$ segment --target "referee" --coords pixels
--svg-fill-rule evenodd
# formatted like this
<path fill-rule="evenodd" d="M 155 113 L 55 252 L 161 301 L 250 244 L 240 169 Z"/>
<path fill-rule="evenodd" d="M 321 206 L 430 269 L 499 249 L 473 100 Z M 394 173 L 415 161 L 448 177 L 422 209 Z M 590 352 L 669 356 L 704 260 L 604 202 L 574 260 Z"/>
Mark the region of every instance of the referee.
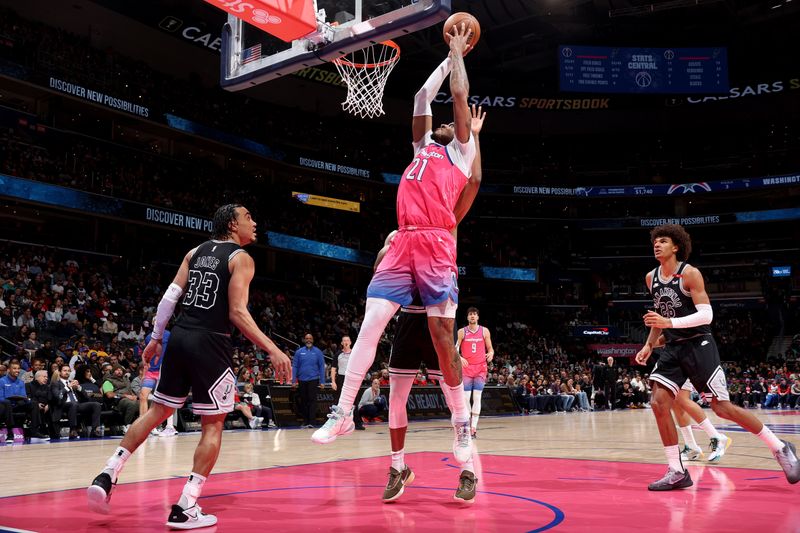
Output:
<path fill-rule="evenodd" d="M 330 373 L 331 384 L 335 394 L 334 405 L 338 404 L 339 398 L 341 393 L 341 389 L 344 383 L 345 375 L 351 352 L 351 346 L 352 342 L 350 337 L 346 335 L 341 338 L 342 351 L 338 354 L 337 359 L 332 362 Z M 365 430 L 361 417 L 354 413 L 355 430 Z"/>

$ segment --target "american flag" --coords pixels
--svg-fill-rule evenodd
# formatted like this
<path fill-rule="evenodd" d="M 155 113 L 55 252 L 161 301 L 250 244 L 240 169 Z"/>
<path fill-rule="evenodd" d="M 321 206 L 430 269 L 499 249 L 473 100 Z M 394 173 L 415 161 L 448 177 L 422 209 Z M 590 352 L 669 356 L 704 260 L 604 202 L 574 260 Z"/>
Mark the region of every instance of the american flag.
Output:
<path fill-rule="evenodd" d="M 259 43 L 242 51 L 241 56 L 241 63 L 246 64 L 253 61 L 259 60 L 261 57 L 261 44 Z"/>

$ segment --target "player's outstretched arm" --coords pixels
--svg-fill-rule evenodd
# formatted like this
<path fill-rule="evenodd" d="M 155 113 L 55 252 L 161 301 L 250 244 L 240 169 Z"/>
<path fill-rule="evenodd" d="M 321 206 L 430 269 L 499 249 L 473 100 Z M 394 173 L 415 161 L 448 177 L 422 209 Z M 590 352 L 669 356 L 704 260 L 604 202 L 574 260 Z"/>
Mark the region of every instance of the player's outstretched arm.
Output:
<path fill-rule="evenodd" d="M 291 360 L 260 330 L 247 309 L 249 298 L 249 286 L 254 274 L 254 262 L 251 256 L 245 253 L 239 253 L 230 261 L 231 275 L 229 286 L 229 317 L 234 326 L 241 331 L 243 335 L 261 349 L 268 353 L 272 364 L 276 372 L 276 380 L 281 381 L 291 381 Z"/>
<path fill-rule="evenodd" d="M 412 139 L 414 143 L 421 141 L 427 132 L 431 130 L 432 126 L 432 116 L 431 103 L 435 98 L 444 80 L 450 72 L 451 68 L 450 58 L 448 57 L 435 69 L 415 96 L 412 123 Z"/>
<path fill-rule="evenodd" d="M 471 107 L 471 130 L 475 142 L 476 154 L 472 166 L 471 175 L 456 204 L 454 211 L 457 226 L 462 221 L 471 208 L 479 190 L 482 178 L 482 170 L 481 153 L 479 139 L 479 135 L 482 128 L 486 114 L 482 109 L 482 106 L 477 107 L 473 104 Z"/>
<path fill-rule="evenodd" d="M 184 292 L 188 282 L 189 262 L 196 250 L 196 248 L 188 252 L 185 256 L 172 282 L 163 295 L 158 305 L 156 315 L 153 321 L 153 330 L 151 335 L 151 339 L 142 354 L 142 358 L 145 364 L 149 364 L 150 360 L 155 356 L 160 356 L 162 351 L 162 339 L 164 331 L 174 313 L 175 306 Z"/>
<path fill-rule="evenodd" d="M 468 104 L 469 84 L 463 56 L 468 46 L 468 41 L 472 33 L 471 27 L 469 30 L 463 22 L 460 26 L 456 25 L 453 29 L 453 33 L 447 34 L 448 42 L 450 49 L 450 57 L 452 68 L 450 79 L 450 87 L 453 103 L 455 137 L 460 143 L 465 144 L 470 140 L 470 112 Z"/>

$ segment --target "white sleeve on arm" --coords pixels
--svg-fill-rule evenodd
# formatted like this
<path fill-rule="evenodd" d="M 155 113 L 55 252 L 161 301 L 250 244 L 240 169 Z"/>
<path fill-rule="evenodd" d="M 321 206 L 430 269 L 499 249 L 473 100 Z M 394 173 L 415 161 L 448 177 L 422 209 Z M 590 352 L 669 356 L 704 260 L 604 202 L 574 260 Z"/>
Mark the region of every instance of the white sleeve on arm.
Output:
<path fill-rule="evenodd" d="M 180 298 L 183 293 L 183 289 L 173 282 L 165 292 L 158 306 L 151 338 L 157 340 L 161 339 L 164 331 L 168 323 L 174 312 L 175 307 Z"/>
<path fill-rule="evenodd" d="M 671 318 L 672 328 L 690 328 L 710 324 L 713 319 L 713 311 L 710 304 L 698 304 L 694 307 L 698 308 L 696 313 L 683 317 L 675 318 Z"/>
<path fill-rule="evenodd" d="M 432 73 L 415 96 L 413 116 L 432 116 L 432 111 L 430 105 L 435 98 L 443 82 L 451 70 L 451 63 L 448 56 Z"/>

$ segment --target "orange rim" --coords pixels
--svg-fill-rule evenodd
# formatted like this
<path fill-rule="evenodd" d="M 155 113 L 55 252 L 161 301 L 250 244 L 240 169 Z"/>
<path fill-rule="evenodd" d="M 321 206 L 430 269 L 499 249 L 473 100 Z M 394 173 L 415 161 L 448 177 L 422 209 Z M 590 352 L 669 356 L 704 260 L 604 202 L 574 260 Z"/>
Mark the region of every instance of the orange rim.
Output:
<path fill-rule="evenodd" d="M 333 60 L 333 63 L 338 65 L 361 69 L 369 69 L 383 67 L 388 65 L 398 60 L 400 56 L 400 47 L 393 40 L 388 40 L 377 43 L 394 49 L 395 52 L 393 56 L 386 60 L 378 63 L 354 63 L 347 59 L 345 59 L 348 54 L 346 54 L 339 58 Z"/>

